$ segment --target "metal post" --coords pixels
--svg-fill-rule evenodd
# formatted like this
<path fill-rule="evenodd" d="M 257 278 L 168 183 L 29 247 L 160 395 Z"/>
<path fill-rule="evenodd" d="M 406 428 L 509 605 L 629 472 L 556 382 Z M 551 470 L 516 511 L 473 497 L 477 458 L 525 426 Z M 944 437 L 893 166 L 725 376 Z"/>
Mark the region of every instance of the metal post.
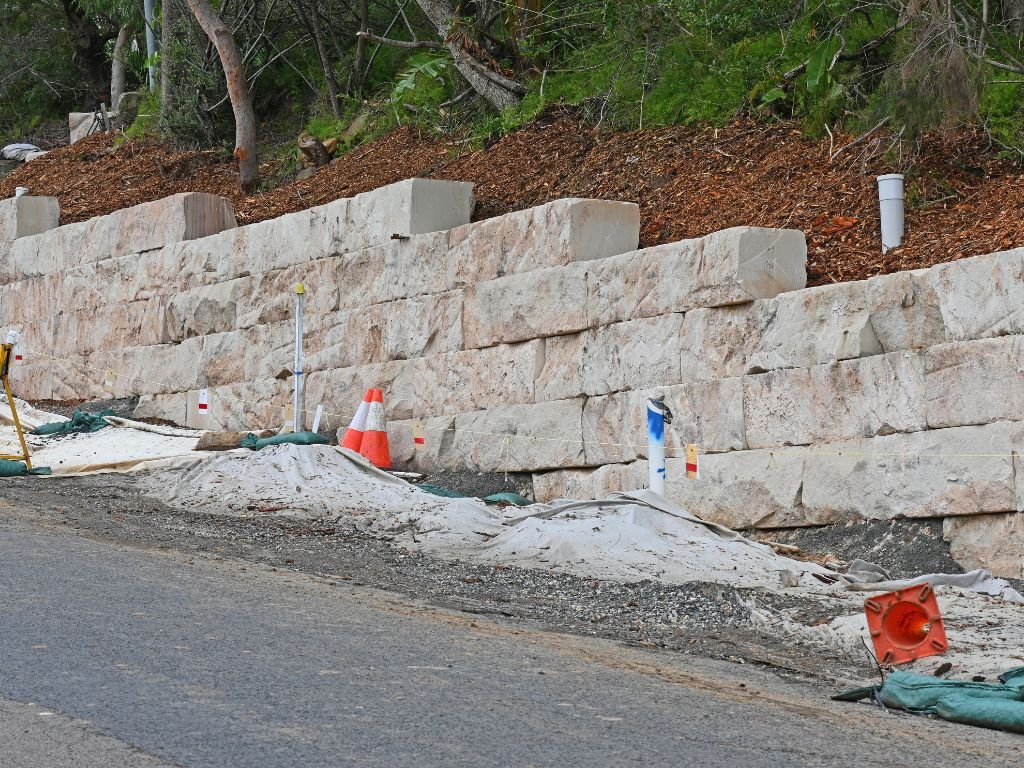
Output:
<path fill-rule="evenodd" d="M 152 91 L 156 90 L 156 68 L 154 63 L 154 58 L 157 51 L 154 27 L 154 0 L 144 0 L 144 9 L 147 58 L 149 64 L 148 69 L 149 90 Z M 112 108 L 117 109 L 118 105 L 113 103 Z"/>
<path fill-rule="evenodd" d="M 666 470 L 665 455 L 665 425 L 672 422 L 672 414 L 662 399 L 658 397 L 648 399 L 647 415 L 649 444 L 648 448 L 649 480 L 650 489 L 661 496 L 665 495 Z"/>
<path fill-rule="evenodd" d="M 294 372 L 295 382 L 293 408 L 294 412 L 293 423 L 293 430 L 296 434 L 302 431 L 302 411 L 303 389 L 302 371 L 303 361 L 303 312 L 304 284 L 298 283 L 295 290 L 296 294 L 295 357 Z"/>

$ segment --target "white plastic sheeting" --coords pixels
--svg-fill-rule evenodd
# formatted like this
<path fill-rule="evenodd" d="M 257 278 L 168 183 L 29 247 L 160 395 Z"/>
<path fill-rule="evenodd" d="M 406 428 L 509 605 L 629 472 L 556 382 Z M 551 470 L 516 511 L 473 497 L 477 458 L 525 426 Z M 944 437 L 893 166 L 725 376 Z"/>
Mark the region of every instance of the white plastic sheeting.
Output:
<path fill-rule="evenodd" d="M 157 498 L 171 504 L 223 514 L 276 515 L 302 519 L 328 519 L 442 555 L 489 562 L 565 571 L 597 578 L 631 580 L 652 579 L 672 583 L 705 580 L 740 586 L 779 586 L 779 570 L 803 574 L 802 584 L 812 585 L 811 572 L 830 573 L 816 564 L 790 560 L 725 528 L 699 520 L 681 508 L 651 493 L 617 494 L 601 502 L 569 502 L 500 509 L 469 499 L 451 499 L 434 496 L 376 469 L 355 453 L 334 447 L 280 445 L 254 453 L 235 452 L 196 461 L 186 469 L 158 473 L 151 485 Z"/>

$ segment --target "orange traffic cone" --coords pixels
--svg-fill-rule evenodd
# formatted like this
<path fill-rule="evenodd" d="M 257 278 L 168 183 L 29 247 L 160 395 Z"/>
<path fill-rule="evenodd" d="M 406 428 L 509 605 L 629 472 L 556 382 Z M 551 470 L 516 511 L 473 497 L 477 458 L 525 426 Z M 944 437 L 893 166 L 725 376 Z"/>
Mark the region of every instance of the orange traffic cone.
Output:
<path fill-rule="evenodd" d="M 361 451 L 360 450 L 366 428 L 371 396 L 374 390 L 368 389 L 365 394 L 341 443 L 341 447 L 347 448 L 357 452 Z"/>
<path fill-rule="evenodd" d="M 386 469 L 391 468 L 392 464 L 390 454 L 383 403 L 383 392 L 379 389 L 372 389 L 370 393 L 370 399 L 365 430 L 359 452 L 378 468 Z"/>
<path fill-rule="evenodd" d="M 888 665 L 905 663 L 916 659 L 943 653 L 949 648 L 933 587 L 927 583 L 876 596 L 865 601 L 865 612 L 868 625 L 879 663 Z"/>

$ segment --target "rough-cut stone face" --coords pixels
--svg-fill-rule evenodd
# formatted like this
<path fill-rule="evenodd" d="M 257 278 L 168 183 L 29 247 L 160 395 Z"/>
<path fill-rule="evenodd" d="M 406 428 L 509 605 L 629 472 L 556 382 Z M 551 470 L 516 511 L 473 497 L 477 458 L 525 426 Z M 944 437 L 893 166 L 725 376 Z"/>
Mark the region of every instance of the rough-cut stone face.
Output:
<path fill-rule="evenodd" d="M 577 499 L 588 500 L 605 498 L 611 493 L 641 489 L 647 486 L 648 480 L 647 462 L 635 462 L 630 464 L 608 464 L 596 469 L 568 470 L 561 470 L 533 475 L 534 499 L 539 502 L 550 502 L 560 499 Z"/>
<path fill-rule="evenodd" d="M 452 452 L 463 460 L 463 466 L 491 472 L 512 471 L 525 471 L 585 465 L 581 428 L 583 399 L 577 399 L 550 403 L 501 407 L 456 416 Z"/>
<path fill-rule="evenodd" d="M 775 455 L 770 451 L 745 451 L 728 453 L 701 455 L 699 459 L 701 479 L 687 479 L 685 472 L 685 459 L 667 459 L 666 495 L 700 517 L 737 529 L 755 527 L 783 527 L 807 525 L 800 508 L 800 502 L 804 479 L 804 459 L 798 454 Z"/>
<path fill-rule="evenodd" d="M 681 313 L 620 323 L 571 335 L 548 338 L 546 345 L 544 367 L 537 382 L 537 400 L 542 401 L 566 399 L 583 395 L 598 395 L 625 390 L 680 383 L 680 336 L 683 320 Z"/>
<path fill-rule="evenodd" d="M 1015 249 L 1010 251 L 964 259 L 933 267 L 926 272 L 929 285 L 937 295 L 948 340 L 966 340 L 1024 333 L 1024 249 Z"/>
<path fill-rule="evenodd" d="M 1024 514 L 1017 512 L 1008 513 L 946 518 L 943 522 L 943 536 L 950 544 L 950 554 L 964 569 L 987 568 L 997 577 L 1024 579 Z"/>
<path fill-rule="evenodd" d="M 537 207 L 453 229 L 450 234 L 451 256 L 447 268 L 449 286 L 453 288 L 476 284 L 501 277 L 584 260 L 600 259 L 634 250 L 639 240 L 639 208 L 635 204 L 596 200 L 562 199 Z"/>
<path fill-rule="evenodd" d="M 802 498 L 808 523 L 841 519 L 890 519 L 897 516 L 914 517 L 940 517 L 1012 510 L 1016 508 L 1016 497 L 1012 434 L 1014 426 L 1006 422 L 987 426 L 936 430 L 811 446 L 805 459 L 805 481 Z"/>
<path fill-rule="evenodd" d="M 673 414 L 673 421 L 665 430 L 666 455 L 682 457 L 687 444 L 698 444 L 701 451 L 721 452 L 744 449 L 742 382 L 739 378 L 710 382 L 700 382 L 656 389 L 627 391 L 586 400 L 583 413 L 583 435 L 587 464 L 593 466 L 604 464 L 630 462 L 648 455 L 647 406 L 650 396 L 661 396 Z"/>
<path fill-rule="evenodd" d="M 870 313 L 870 327 L 884 352 L 923 349 L 945 341 L 947 333 L 938 297 L 934 289 L 930 269 L 881 276 L 867 280 L 867 302 Z"/>
<path fill-rule="evenodd" d="M 792 369 L 744 377 L 744 414 L 747 443 L 752 448 L 798 445 L 921 430 L 926 428 L 924 394 L 925 390 L 923 356 L 918 353 L 893 353 L 804 369 Z"/>
<path fill-rule="evenodd" d="M 21 238 L 42 233 L 56 228 L 59 224 L 59 204 L 57 198 L 50 197 L 23 195 L 24 196 L 0 200 L 0 241 L 11 241 Z"/>
<path fill-rule="evenodd" d="M 582 262 L 563 267 L 548 268 L 505 277 L 468 287 L 465 291 L 464 326 L 466 348 L 487 347 L 498 343 L 519 341 L 581 331 L 587 327 L 587 315 L 586 308 L 588 263 Z"/>
<path fill-rule="evenodd" d="M 995 421 L 1020 419 L 1024 409 L 1024 336 L 1010 336 L 1004 338 L 946 344 L 929 348 L 925 355 L 925 391 L 928 427 L 935 428 L 988 423 Z"/>

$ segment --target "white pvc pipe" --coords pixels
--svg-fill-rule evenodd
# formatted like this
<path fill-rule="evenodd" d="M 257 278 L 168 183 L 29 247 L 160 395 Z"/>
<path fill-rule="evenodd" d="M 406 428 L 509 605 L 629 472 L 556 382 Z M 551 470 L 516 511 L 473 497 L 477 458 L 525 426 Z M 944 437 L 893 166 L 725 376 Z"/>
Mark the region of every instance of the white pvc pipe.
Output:
<path fill-rule="evenodd" d="M 647 413 L 649 443 L 648 447 L 649 481 L 650 490 L 662 496 L 665 495 L 666 468 L 665 459 L 665 439 L 664 435 L 667 409 L 660 399 L 652 398 L 648 400 Z"/>
<path fill-rule="evenodd" d="M 881 226 L 882 252 L 886 253 L 889 249 L 899 247 L 902 243 L 905 227 L 904 178 L 903 174 L 885 174 L 877 177 L 879 196 Z"/>
<path fill-rule="evenodd" d="M 304 285 L 300 283 L 296 287 L 296 307 L 294 380 L 295 378 L 293 408 L 294 412 L 293 419 L 293 432 L 298 433 L 302 431 L 303 369 L 303 311 Z"/>

